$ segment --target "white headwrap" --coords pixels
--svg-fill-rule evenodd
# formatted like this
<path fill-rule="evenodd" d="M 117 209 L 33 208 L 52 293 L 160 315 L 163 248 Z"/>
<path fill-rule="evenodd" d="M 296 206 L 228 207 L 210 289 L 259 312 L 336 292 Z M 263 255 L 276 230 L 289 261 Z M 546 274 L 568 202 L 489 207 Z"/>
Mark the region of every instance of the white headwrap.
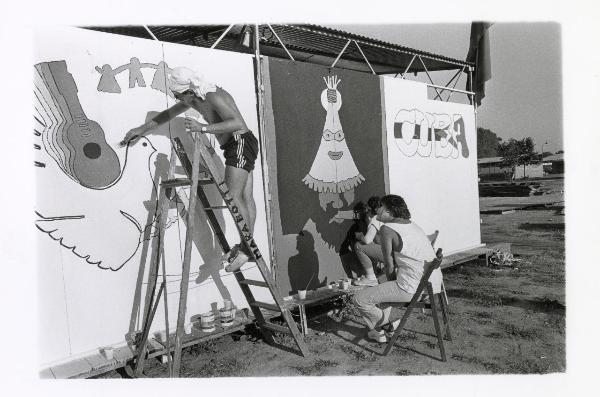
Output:
<path fill-rule="evenodd" d="M 174 67 L 168 75 L 168 85 L 170 90 L 174 93 L 181 93 L 187 90 L 191 90 L 199 97 L 204 100 L 208 92 L 216 92 L 216 85 L 205 80 L 201 75 L 186 67 Z"/>

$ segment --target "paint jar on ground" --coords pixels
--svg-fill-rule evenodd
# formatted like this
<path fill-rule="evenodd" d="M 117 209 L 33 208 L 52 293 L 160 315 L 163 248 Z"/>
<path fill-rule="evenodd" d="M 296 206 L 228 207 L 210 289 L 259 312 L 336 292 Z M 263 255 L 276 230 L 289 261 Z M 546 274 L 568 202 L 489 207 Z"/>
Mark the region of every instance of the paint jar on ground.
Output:
<path fill-rule="evenodd" d="M 234 321 L 235 315 L 235 309 L 233 308 L 225 309 L 227 308 L 223 308 L 219 310 L 220 318 L 220 322 L 223 327 L 227 327 L 232 325 Z"/>
<path fill-rule="evenodd" d="M 185 332 L 186 334 L 190 334 L 192 333 L 193 323 L 189 322 L 189 323 L 184 324 Z"/>
<path fill-rule="evenodd" d="M 108 346 L 103 348 L 102 347 L 102 352 L 106 359 L 111 360 L 113 359 L 114 355 L 114 351 L 112 346 Z"/>
<path fill-rule="evenodd" d="M 213 312 L 209 312 L 205 313 L 200 314 L 200 327 L 203 333 L 204 332 L 211 332 L 215 331 L 215 317 Z"/>
<path fill-rule="evenodd" d="M 350 280 L 346 279 L 342 281 L 342 288 L 345 292 L 346 291 L 349 289 L 350 284 Z"/>
<path fill-rule="evenodd" d="M 307 291 L 305 290 L 298 290 L 298 298 L 301 300 L 306 299 L 306 297 Z"/>
<path fill-rule="evenodd" d="M 231 300 L 225 299 L 224 302 L 224 308 L 230 310 L 228 309 L 232 309 L 233 305 Z"/>

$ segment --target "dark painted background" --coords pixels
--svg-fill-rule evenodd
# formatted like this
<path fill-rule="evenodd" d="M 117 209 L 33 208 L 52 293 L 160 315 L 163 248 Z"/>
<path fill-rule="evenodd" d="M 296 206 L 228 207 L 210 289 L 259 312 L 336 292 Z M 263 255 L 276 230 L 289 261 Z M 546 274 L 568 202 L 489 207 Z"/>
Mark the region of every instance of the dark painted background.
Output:
<path fill-rule="evenodd" d="M 383 195 L 385 190 L 382 148 L 382 109 L 379 77 L 364 73 L 332 69 L 325 67 L 270 58 L 269 62 L 270 90 L 276 141 L 277 176 L 272 176 L 277 182 L 280 219 L 282 236 L 275 236 L 278 282 L 284 291 L 288 285 L 292 291 L 306 286 L 312 274 L 319 272 L 310 283 L 310 288 L 323 284 L 325 277 L 343 277 L 344 269 L 352 260 L 354 254 L 347 255 L 347 250 L 342 244 L 354 221 L 348 220 L 340 224 L 329 221 L 339 210 L 328 206 L 326 212 L 320 207 L 318 193 L 307 186 L 302 180 L 310 170 L 321 141 L 326 114 L 320 100 L 321 91 L 326 88 L 323 77 L 336 74 L 341 81 L 337 88 L 343 98 L 339 116 L 349 150 L 359 171 L 366 178 L 354 191 L 354 200 L 349 203 L 345 202 L 341 210 L 351 210 L 361 200 L 365 202 L 372 195 Z M 335 254 L 335 261 L 328 253 L 326 262 L 319 250 L 319 240 L 324 240 Z M 282 237 L 293 237 L 297 240 L 292 249 L 281 247 Z M 316 233 L 304 229 L 309 218 L 316 224 Z"/>

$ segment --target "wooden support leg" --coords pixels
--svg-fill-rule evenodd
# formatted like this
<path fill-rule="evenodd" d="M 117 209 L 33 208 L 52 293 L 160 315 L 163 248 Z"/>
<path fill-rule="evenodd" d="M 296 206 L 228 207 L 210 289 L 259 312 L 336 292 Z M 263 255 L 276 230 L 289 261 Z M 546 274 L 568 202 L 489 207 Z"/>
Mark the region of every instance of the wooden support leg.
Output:
<path fill-rule="evenodd" d="M 447 340 L 452 341 L 452 339 L 449 322 L 449 318 L 447 302 L 445 301 L 444 296 L 443 294 L 439 294 L 438 297 L 440 304 L 442 315 L 443 322 L 444 324 L 445 336 Z"/>
<path fill-rule="evenodd" d="M 409 306 L 406 310 L 397 329 L 395 331 L 392 337 L 388 343 L 383 353 L 384 356 L 387 356 L 391 350 L 405 325 L 410 315 L 413 310 L 413 307 Z"/>
<path fill-rule="evenodd" d="M 443 339 L 442 333 L 437 312 L 435 295 L 433 293 L 433 289 L 431 283 L 428 283 L 427 289 L 430 297 L 430 302 L 432 314 L 433 319 L 439 346 L 441 355 L 442 361 L 446 362 L 447 361 Z"/>
<path fill-rule="evenodd" d="M 308 327 L 306 315 L 305 305 L 303 304 L 299 304 L 299 310 L 300 320 L 302 335 L 305 336 L 308 334 Z"/>

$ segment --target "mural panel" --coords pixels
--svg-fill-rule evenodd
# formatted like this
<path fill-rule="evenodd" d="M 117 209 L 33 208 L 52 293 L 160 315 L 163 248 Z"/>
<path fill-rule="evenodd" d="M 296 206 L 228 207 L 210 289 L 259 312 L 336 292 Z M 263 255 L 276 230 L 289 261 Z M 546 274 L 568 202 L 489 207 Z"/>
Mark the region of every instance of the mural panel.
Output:
<path fill-rule="evenodd" d="M 447 253 L 467 249 L 481 244 L 478 197 L 475 118 L 472 106 L 427 99 L 427 86 L 421 83 L 387 77 L 383 77 L 385 103 L 390 191 L 405 198 L 414 220 L 429 233 L 439 229 L 438 245 Z"/>
<path fill-rule="evenodd" d="M 35 226 L 38 231 L 39 270 L 45 282 L 39 284 L 41 363 L 49 363 L 94 350 L 101 346 L 124 342 L 126 333 L 139 328 L 147 278 L 147 261 L 151 254 L 150 240 L 156 232 L 157 182 L 167 172 L 170 150 L 169 137 L 179 136 L 189 149 L 191 141 L 183 126 L 183 116 L 202 118 L 198 112 L 190 111 L 155 130 L 135 144 L 122 147 L 119 143 L 128 131 L 176 102 L 165 88 L 166 74 L 174 66 L 187 66 L 197 70 L 232 94 L 249 128 L 257 131 L 256 101 L 252 60 L 250 56 L 213 50 L 193 48 L 70 28 L 41 31 L 36 35 L 36 51 L 34 67 L 34 137 L 37 197 Z M 192 257 L 187 319 L 222 304 L 224 298 L 232 299 L 239 308 L 247 305 L 233 276 L 221 269 L 221 252 L 202 210 L 198 210 Z M 165 260 L 167 271 L 167 286 L 171 327 L 175 325 L 181 274 L 181 260 L 185 235 L 185 208 L 190 191 L 181 188 L 169 211 L 165 241 Z M 256 233 L 258 243 L 267 243 L 260 159 L 255 174 L 254 192 L 258 209 Z M 220 214 L 220 220 L 229 240 L 234 243 L 239 239 L 230 214 Z M 165 329 L 162 303 L 156 315 L 154 330 Z M 261 279 L 253 262 L 243 268 L 247 277 Z M 207 192 L 212 204 L 218 205 L 220 199 L 215 188 Z M 221 154 L 217 143 L 214 158 L 222 166 Z"/>
<path fill-rule="evenodd" d="M 343 276 L 353 260 L 344 241 L 351 226 L 353 208 L 361 200 L 365 202 L 372 195 L 383 195 L 385 190 L 382 148 L 382 122 L 379 78 L 375 76 L 301 63 L 269 59 L 270 87 L 276 145 L 276 160 L 279 219 L 274 221 L 278 282 L 284 291 L 301 289 L 308 285 L 312 288 Z"/>

